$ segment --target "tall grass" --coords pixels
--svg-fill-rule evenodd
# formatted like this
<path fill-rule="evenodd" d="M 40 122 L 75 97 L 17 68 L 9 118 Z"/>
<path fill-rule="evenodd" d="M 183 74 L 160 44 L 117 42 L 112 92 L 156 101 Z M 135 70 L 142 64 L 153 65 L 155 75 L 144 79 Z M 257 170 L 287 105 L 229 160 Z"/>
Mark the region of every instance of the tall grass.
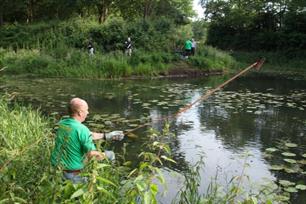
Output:
<path fill-rule="evenodd" d="M 24 202 L 25 199 L 31 197 L 36 193 L 37 186 L 45 171 L 49 168 L 49 163 L 48 159 L 50 154 L 50 148 L 52 143 L 50 139 L 51 133 L 47 120 L 41 117 L 37 111 L 17 105 L 13 105 L 9 106 L 7 100 L 0 97 L 0 121 L 0 153 L 1 172 L 0 181 L 1 182 L 0 195 L 1 201 L 12 202 Z"/>
<path fill-rule="evenodd" d="M 93 56 L 89 56 L 86 52 L 76 49 L 64 47 L 51 50 L 27 49 L 28 50 L 23 49 L 16 51 L 6 51 L 0 50 L 0 65 L 9 67 L 5 70 L 7 74 L 27 74 L 48 77 L 66 77 L 89 78 L 114 78 L 127 77 L 134 75 L 150 76 L 159 74 L 161 72 L 167 71 L 169 63 L 173 61 L 174 59 L 170 54 L 160 52 L 156 53 L 135 52 L 132 57 L 125 56 L 124 54 L 119 52 L 106 54 L 102 53 L 97 53 Z"/>
<path fill-rule="evenodd" d="M 82 50 L 64 46 L 51 49 L 21 49 L 17 51 L 0 49 L 0 65 L 9 67 L 4 71 L 8 74 L 18 75 L 19 74 L 27 74 L 48 77 L 61 77 L 94 78 L 115 78 L 135 76 L 155 76 L 166 72 L 172 67 L 172 63 L 178 61 L 179 57 L 173 54 L 165 52 L 146 52 L 142 50 L 136 50 L 131 57 L 125 56 L 122 52 L 118 51 L 107 53 L 98 52 L 93 56 L 89 56 L 87 52 Z M 209 71 L 218 70 L 224 70 L 237 66 L 237 62 L 229 55 L 212 47 L 207 47 L 198 50 L 197 55 L 190 58 L 186 61 L 196 68 Z"/>
<path fill-rule="evenodd" d="M 210 71 L 217 70 L 226 70 L 234 68 L 238 68 L 239 64 L 234 58 L 230 56 L 227 52 L 219 50 L 213 47 L 201 45 L 197 48 L 195 56 L 191 56 L 188 60 L 190 64 L 197 68 Z"/>

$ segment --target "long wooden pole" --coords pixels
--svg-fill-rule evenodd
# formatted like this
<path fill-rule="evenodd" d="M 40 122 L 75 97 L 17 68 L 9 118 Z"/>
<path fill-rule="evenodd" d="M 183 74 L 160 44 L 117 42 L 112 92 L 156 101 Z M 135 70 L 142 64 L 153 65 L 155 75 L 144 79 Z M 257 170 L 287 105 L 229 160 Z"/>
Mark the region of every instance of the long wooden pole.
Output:
<path fill-rule="evenodd" d="M 207 91 L 206 94 L 205 94 L 190 104 L 187 105 L 180 109 L 175 115 L 175 117 L 179 116 L 181 113 L 185 112 L 197 103 L 201 101 L 205 100 L 213 94 L 218 91 L 231 82 L 240 76 L 247 72 L 251 69 L 255 67 L 256 69 L 260 69 L 260 68 L 264 62 L 264 59 L 263 59 L 254 63 L 248 67 L 244 69 L 231 78 L 219 85 L 215 88 Z"/>
<path fill-rule="evenodd" d="M 179 115 L 193 107 L 193 106 L 201 101 L 205 100 L 211 96 L 213 94 L 221 89 L 228 84 L 233 81 L 240 76 L 247 72 L 253 68 L 256 68 L 258 71 L 263 64 L 265 60 L 266 59 L 262 59 L 252 64 L 241 71 L 235 75 L 231 78 L 219 85 L 217 87 L 207 91 L 206 94 L 203 95 L 199 98 L 190 104 L 185 105 L 185 106 L 178 111 L 178 112 L 171 116 L 160 118 L 153 121 L 160 121 L 178 117 Z M 147 126 L 151 124 L 151 122 L 148 122 L 133 129 L 125 132 L 125 133 L 128 137 L 128 134 L 143 127 Z"/>

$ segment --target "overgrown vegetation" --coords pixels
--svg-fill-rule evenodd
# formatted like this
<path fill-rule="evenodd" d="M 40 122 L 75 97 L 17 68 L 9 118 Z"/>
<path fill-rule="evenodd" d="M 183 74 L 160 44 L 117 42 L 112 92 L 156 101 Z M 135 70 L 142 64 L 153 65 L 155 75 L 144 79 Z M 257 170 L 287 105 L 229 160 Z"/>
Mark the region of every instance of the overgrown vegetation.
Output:
<path fill-rule="evenodd" d="M 180 54 L 175 52 L 183 50 L 184 39 L 191 38 L 192 34 L 192 29 L 190 25 L 177 27 L 170 19 L 161 18 L 156 20 L 148 21 L 139 20 L 128 23 L 120 18 L 111 18 L 102 25 L 99 24 L 89 19 L 76 18 L 63 22 L 53 22 L 49 24 L 42 23 L 31 25 L 12 25 L 0 30 L 1 39 L 0 44 L 3 48 L 0 51 L 0 67 L 9 67 L 5 70 L 7 74 L 32 74 L 40 76 L 70 77 L 87 78 L 112 78 L 136 76 L 155 76 L 161 74 L 165 74 L 171 68 L 173 63 L 182 60 Z M 194 66 L 205 70 L 229 68 L 236 62 L 227 54 L 209 47 L 200 48 L 204 45 L 199 43 L 199 52 L 187 62 Z M 124 40 L 131 35 L 133 43 L 133 53 L 131 57 L 124 55 Z M 94 56 L 88 56 L 87 45 L 90 40 L 92 42 L 96 51 Z"/>

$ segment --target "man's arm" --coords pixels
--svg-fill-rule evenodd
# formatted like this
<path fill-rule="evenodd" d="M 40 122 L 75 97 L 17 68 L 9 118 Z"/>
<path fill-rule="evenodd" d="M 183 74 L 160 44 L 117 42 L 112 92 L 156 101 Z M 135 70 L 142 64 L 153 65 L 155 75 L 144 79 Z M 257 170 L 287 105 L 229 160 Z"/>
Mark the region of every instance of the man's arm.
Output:
<path fill-rule="evenodd" d="M 94 140 L 105 139 L 105 135 L 106 134 L 102 133 L 91 132 L 92 139 Z"/>
<path fill-rule="evenodd" d="M 87 153 L 87 156 L 89 160 L 94 157 L 98 160 L 102 160 L 105 159 L 106 155 L 105 157 L 105 153 L 104 153 L 94 150 L 90 151 Z"/>
<path fill-rule="evenodd" d="M 92 139 L 95 140 L 102 139 L 110 141 L 111 140 L 119 140 L 119 141 L 123 139 L 124 138 L 124 134 L 123 131 L 111 131 L 113 132 L 105 133 L 101 133 L 91 132 Z"/>

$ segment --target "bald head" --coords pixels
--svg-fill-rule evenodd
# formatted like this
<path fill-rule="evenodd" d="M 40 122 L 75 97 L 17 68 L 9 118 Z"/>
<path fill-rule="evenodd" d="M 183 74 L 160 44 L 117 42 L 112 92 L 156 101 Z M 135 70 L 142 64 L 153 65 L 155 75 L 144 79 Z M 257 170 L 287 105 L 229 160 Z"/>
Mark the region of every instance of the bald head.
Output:
<path fill-rule="evenodd" d="M 80 111 L 85 111 L 83 110 L 87 111 L 88 110 L 88 106 L 86 101 L 82 99 L 78 98 L 73 98 L 70 102 L 68 108 L 69 115 L 72 117 L 78 115 Z"/>

